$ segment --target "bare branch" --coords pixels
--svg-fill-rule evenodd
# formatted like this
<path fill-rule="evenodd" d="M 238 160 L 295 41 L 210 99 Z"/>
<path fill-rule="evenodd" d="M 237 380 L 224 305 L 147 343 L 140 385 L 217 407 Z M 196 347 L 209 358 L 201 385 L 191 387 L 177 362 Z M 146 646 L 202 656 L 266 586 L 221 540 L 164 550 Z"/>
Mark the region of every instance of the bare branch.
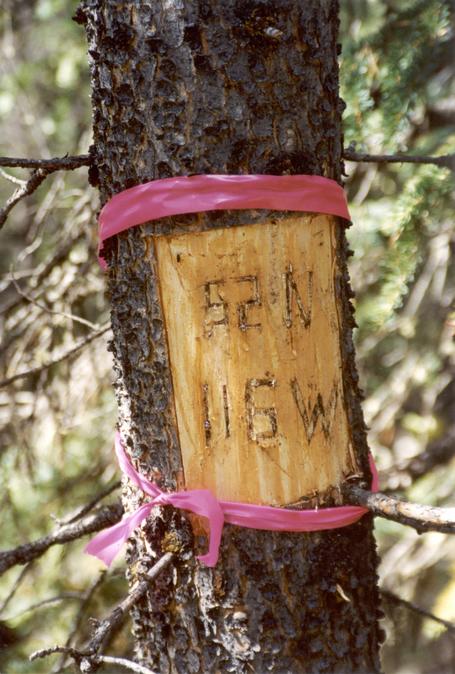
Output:
<path fill-rule="evenodd" d="M 6 202 L 5 206 L 0 211 L 0 229 L 3 227 L 9 214 L 16 204 L 27 196 L 32 194 L 50 174 L 58 170 L 70 170 L 89 165 L 91 161 L 90 155 L 82 155 L 78 156 L 47 159 L 41 160 L 4 157 L 0 157 L 0 166 L 22 168 L 32 168 L 34 169 L 29 179 L 21 184 Z"/>
<path fill-rule="evenodd" d="M 65 643 L 65 648 L 70 648 L 73 641 L 77 634 L 82 622 L 85 613 L 95 593 L 105 580 L 106 576 L 106 570 L 103 570 L 98 577 L 84 593 L 83 600 L 81 604 L 74 620 L 73 625 Z M 59 674 L 65 668 L 67 661 L 67 654 L 63 653 L 59 660 L 52 669 L 51 674 Z"/>
<path fill-rule="evenodd" d="M 409 601 L 404 599 L 387 589 L 381 588 L 380 591 L 384 598 L 394 604 L 398 604 L 403 606 L 409 610 L 421 616 L 434 621 L 444 626 L 449 631 L 455 633 L 455 624 L 441 618 Z"/>
<path fill-rule="evenodd" d="M 62 653 L 71 656 L 78 664 L 85 655 L 86 654 L 71 647 L 61 646 L 55 646 L 37 651 L 31 654 L 29 658 L 32 661 L 36 659 L 44 658 L 56 653 Z"/>
<path fill-rule="evenodd" d="M 89 166 L 91 162 L 91 158 L 89 154 L 82 154 L 82 155 L 58 157 L 47 159 L 14 158 L 10 157 L 0 157 L 0 166 L 12 168 L 20 168 L 37 169 L 41 168 L 52 171 L 63 170 L 71 170 L 85 166 Z"/>
<path fill-rule="evenodd" d="M 169 552 L 163 555 L 145 575 L 143 579 L 133 588 L 125 598 L 108 616 L 98 623 L 94 634 L 88 645 L 87 650 L 91 653 L 96 653 L 102 648 L 111 632 L 123 622 L 132 606 L 136 604 L 139 598 L 146 593 L 151 582 L 155 580 L 169 565 L 173 559 L 174 555 Z"/>
<path fill-rule="evenodd" d="M 360 162 L 383 163 L 416 163 L 433 164 L 437 166 L 455 170 L 455 154 L 451 154 L 439 156 L 418 155 L 396 154 L 391 155 L 383 154 L 374 155 L 356 152 L 350 148 L 345 148 L 343 154 L 343 158 L 351 161 Z"/>
<path fill-rule="evenodd" d="M 63 544 L 80 538 L 84 536 L 101 530 L 118 522 L 121 518 L 123 514 L 123 505 L 119 502 L 112 505 L 105 506 L 86 518 L 77 522 L 59 528 L 54 532 L 35 541 L 21 545 L 14 549 L 0 552 L 0 576 L 11 567 L 20 564 L 25 564 L 42 555 L 52 546 L 58 544 Z"/>
<path fill-rule="evenodd" d="M 47 369 L 72 357 L 80 351 L 87 345 L 110 330 L 110 324 L 102 327 L 100 330 L 94 331 L 69 350 L 61 351 L 56 357 L 41 365 L 22 372 L 17 373 L 1 381 L 0 382 L 0 388 L 3 388 L 18 380 L 29 376 L 36 375 Z"/>
<path fill-rule="evenodd" d="M 79 592 L 63 592 L 59 595 L 49 597 L 33 604 L 31 604 L 19 612 L 8 618 L 8 620 L 15 620 L 26 613 L 39 609 L 43 607 L 59 603 L 65 600 L 74 600 L 81 601 L 85 596 Z"/>
<path fill-rule="evenodd" d="M 84 236 L 84 232 L 77 232 L 76 234 L 67 238 L 49 259 L 40 264 L 30 275 L 32 275 L 33 289 L 37 289 L 40 294 L 42 291 L 42 283 L 50 274 L 55 267 L 65 259 L 69 252 Z M 15 298 L 7 305 L 0 310 L 3 312 L 10 312 L 18 306 L 26 301 L 24 297 L 20 296 Z M 15 272 L 16 278 L 19 278 Z"/>
<path fill-rule="evenodd" d="M 373 514 L 414 528 L 420 533 L 430 531 L 455 534 L 455 508 L 440 508 L 403 501 L 379 492 L 373 493 L 358 486 L 346 483 L 342 487 L 342 491 L 347 503 L 364 507 L 370 510 Z"/>
<path fill-rule="evenodd" d="M 5 179 L 12 183 L 21 187 L 25 185 L 27 181 L 22 179 L 16 178 L 17 177 L 11 175 L 2 169 L 0 167 L 0 176 Z"/>
<path fill-rule="evenodd" d="M 13 283 L 13 275 L 9 272 L 4 273 L 0 275 L 0 292 L 3 292 L 9 285 Z M 16 270 L 14 273 L 14 277 L 16 281 L 26 278 L 32 277 L 36 270 L 32 269 L 25 269 L 23 270 Z"/>
<path fill-rule="evenodd" d="M 126 597 L 107 617 L 98 623 L 94 634 L 87 646 L 80 650 L 67 646 L 56 646 L 34 652 L 30 656 L 31 661 L 49 656 L 55 653 L 61 653 L 71 656 L 82 671 L 87 672 L 94 671 L 100 663 L 105 662 L 115 663 L 115 659 L 108 656 L 98 655 L 98 652 L 106 641 L 111 632 L 122 623 L 130 609 L 147 590 L 151 582 L 155 580 L 169 565 L 175 556 L 169 552 L 164 554 L 152 568 L 145 574 L 144 579 L 135 586 Z M 135 671 L 141 674 L 156 674 L 146 669 L 136 669 L 139 665 L 124 660 L 123 665 L 127 662 L 136 666 Z"/>
<path fill-rule="evenodd" d="M 109 495 L 121 486 L 121 481 L 117 481 L 116 483 L 107 488 L 92 499 L 89 503 L 85 505 L 73 515 L 68 519 L 64 520 L 60 520 L 56 519 L 55 520 L 60 526 L 73 523 L 90 512 L 98 503 Z"/>
<path fill-rule="evenodd" d="M 29 179 L 21 186 L 9 197 L 4 206 L 0 211 L 0 229 L 3 227 L 10 212 L 18 202 L 27 196 L 31 195 L 41 184 L 49 174 L 49 170 L 40 168 L 34 171 Z"/>
<path fill-rule="evenodd" d="M 101 655 L 93 656 L 87 655 L 82 652 L 70 647 L 58 646 L 54 647 L 35 652 L 30 657 L 31 661 L 41 658 L 47 657 L 53 654 L 60 653 L 72 657 L 78 666 L 81 672 L 95 672 L 100 664 L 115 664 L 126 668 L 139 674 L 158 674 L 139 664 L 123 658 L 119 658 Z"/>
<path fill-rule="evenodd" d="M 0 614 L 3 613 L 6 608 L 16 593 L 25 578 L 27 574 L 33 566 L 33 562 L 29 562 L 21 571 L 15 581 L 10 591 L 3 601 L 0 607 Z"/>
<path fill-rule="evenodd" d="M 51 309 L 44 304 L 42 304 L 26 293 L 21 289 L 15 278 L 13 269 L 11 267 L 10 272 L 12 277 L 12 281 L 17 293 L 27 301 L 48 314 L 53 315 L 60 316 L 88 327 L 92 330 L 99 330 L 100 326 L 89 321 L 79 316 L 69 313 Z"/>

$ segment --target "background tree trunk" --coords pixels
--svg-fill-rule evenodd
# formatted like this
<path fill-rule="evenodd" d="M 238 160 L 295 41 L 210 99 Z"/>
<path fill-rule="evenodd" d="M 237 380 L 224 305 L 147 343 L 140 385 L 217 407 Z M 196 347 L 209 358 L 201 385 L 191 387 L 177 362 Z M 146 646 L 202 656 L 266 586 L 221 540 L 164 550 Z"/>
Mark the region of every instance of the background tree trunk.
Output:
<path fill-rule="evenodd" d="M 334 0 L 216 0 L 122 1 L 84 0 L 75 18 L 86 24 L 92 68 L 95 170 L 90 171 L 92 183 L 99 185 L 102 202 L 118 191 L 155 178 L 202 173 L 307 173 L 340 179 L 342 140 L 337 58 L 338 2 Z M 200 566 L 193 556 L 205 547 L 204 536 L 195 537 L 185 516 L 168 508 L 156 512 L 129 548 L 129 582 L 166 550 L 179 552 L 177 566 L 162 578 L 132 613 L 138 659 L 164 674 L 240 672 L 373 674 L 379 672 L 378 594 L 376 584 L 376 555 L 370 516 L 346 529 L 310 534 L 278 534 L 225 526 L 220 562 L 214 571 Z M 155 251 L 146 226 L 133 228 L 107 244 L 114 339 L 112 343 L 121 434 L 140 469 L 168 489 L 175 489 L 181 481 L 182 467 L 176 431 L 168 355 L 156 277 Z M 357 460 L 368 477 L 367 450 L 352 342 L 353 321 L 346 261 L 348 252 L 342 226 L 338 228 L 336 285 L 338 310 L 341 317 L 344 395 Z M 165 232 L 223 225 L 245 224 L 265 220 L 269 214 L 243 211 L 174 218 L 154 223 L 153 231 Z M 124 495 L 126 508 L 134 507 L 141 496 L 127 489 Z"/>

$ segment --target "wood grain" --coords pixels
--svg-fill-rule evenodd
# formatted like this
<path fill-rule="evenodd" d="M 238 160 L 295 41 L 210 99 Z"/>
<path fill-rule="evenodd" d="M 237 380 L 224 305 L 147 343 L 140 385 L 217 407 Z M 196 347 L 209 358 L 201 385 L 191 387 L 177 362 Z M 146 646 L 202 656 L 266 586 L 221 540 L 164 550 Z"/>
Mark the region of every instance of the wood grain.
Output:
<path fill-rule="evenodd" d="M 295 215 L 283 221 L 168 236 L 154 237 L 172 374 L 178 429 L 187 488 L 209 488 L 221 499 L 278 505 L 289 504 L 340 484 L 355 468 L 344 403 L 339 338 L 340 331 L 335 301 L 335 220 L 328 215 Z"/>

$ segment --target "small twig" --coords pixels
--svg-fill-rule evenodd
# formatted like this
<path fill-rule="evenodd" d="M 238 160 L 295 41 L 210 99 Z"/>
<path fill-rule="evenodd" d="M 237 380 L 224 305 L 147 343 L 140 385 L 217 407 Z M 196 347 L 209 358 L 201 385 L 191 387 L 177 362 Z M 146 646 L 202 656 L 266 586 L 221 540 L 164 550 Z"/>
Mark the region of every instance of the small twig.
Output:
<path fill-rule="evenodd" d="M 82 155 L 58 157 L 47 159 L 15 158 L 9 157 L 0 157 L 0 166 L 12 168 L 22 168 L 35 169 L 42 168 L 53 171 L 60 170 L 72 170 L 84 166 L 89 166 L 91 162 L 91 158 L 89 154 L 82 154 Z"/>
<path fill-rule="evenodd" d="M 347 503 L 364 507 L 370 510 L 373 514 L 414 528 L 420 533 L 430 531 L 455 534 L 455 508 L 440 508 L 403 501 L 379 492 L 373 493 L 358 486 L 347 483 L 342 486 L 342 491 Z"/>
<path fill-rule="evenodd" d="M 73 515 L 69 518 L 65 520 L 54 518 L 57 524 L 61 526 L 73 523 L 90 512 L 98 503 L 109 495 L 121 486 L 121 481 L 118 481 L 112 485 L 93 498 L 89 503 L 85 505 Z"/>
<path fill-rule="evenodd" d="M 75 355 L 87 345 L 110 330 L 110 324 L 102 327 L 100 330 L 94 331 L 73 347 L 67 350 L 59 352 L 60 354 L 43 364 L 34 368 L 17 373 L 1 381 L 0 382 L 0 388 L 3 388 L 20 379 L 30 376 L 36 375 L 47 369 L 68 359 Z"/>
<path fill-rule="evenodd" d="M 439 156 L 418 155 L 396 154 L 391 155 L 383 154 L 374 155 L 365 153 L 356 152 L 349 148 L 345 148 L 343 154 L 343 158 L 350 161 L 361 162 L 384 163 L 418 163 L 433 164 L 437 166 L 455 170 L 455 154 L 451 154 Z"/>
<path fill-rule="evenodd" d="M 59 595 L 45 599 L 30 605 L 18 613 L 13 615 L 8 618 L 8 620 L 14 620 L 28 612 L 34 611 L 40 608 L 54 604 L 68 599 L 80 601 L 84 596 L 79 592 L 64 592 Z"/>
<path fill-rule="evenodd" d="M 144 666 L 122 658 L 118 658 L 102 655 L 91 656 L 83 652 L 70 647 L 58 646 L 37 651 L 29 656 L 31 661 L 49 656 L 53 654 L 60 653 L 72 657 L 80 669 L 80 671 L 89 672 L 93 672 L 101 664 L 116 664 L 124 667 L 139 674 L 158 674 Z"/>
<path fill-rule="evenodd" d="M 159 674 L 155 672 L 144 666 L 127 659 L 115 657 L 100 655 L 102 656 L 97 656 L 96 661 L 105 664 L 114 664 L 137 673 L 138 674 Z"/>
<path fill-rule="evenodd" d="M 13 279 L 11 274 L 9 272 L 0 275 L 0 293 L 4 291 L 9 285 L 13 283 Z M 31 269 L 26 269 L 24 270 L 16 270 L 14 276 L 16 280 L 27 278 L 33 276 L 35 270 Z"/>
<path fill-rule="evenodd" d="M 43 282 L 57 265 L 64 261 L 68 254 L 72 249 L 84 236 L 84 232 L 77 232 L 74 236 L 68 237 L 49 259 L 42 263 L 35 269 L 31 275 L 34 289 L 41 293 Z M 26 301 L 24 297 L 20 296 L 14 298 L 11 302 L 2 308 L 2 312 L 9 312 L 15 309 Z"/>
<path fill-rule="evenodd" d="M 27 181 L 22 179 L 16 178 L 16 177 L 9 174 L 7 172 L 0 168 L 0 176 L 12 183 L 21 187 L 25 185 Z"/>
<path fill-rule="evenodd" d="M 110 634 L 124 620 L 130 609 L 147 590 L 151 582 L 155 580 L 169 565 L 173 559 L 173 553 L 167 552 L 158 561 L 145 575 L 144 579 L 137 584 L 120 604 L 104 619 L 98 623 L 94 635 L 90 640 L 86 647 L 80 650 L 67 646 L 56 646 L 34 652 L 29 656 L 31 661 L 42 658 L 55 653 L 63 653 L 72 657 L 76 664 L 86 672 L 93 671 L 97 664 L 104 661 L 114 663 L 114 659 L 105 659 L 109 657 L 97 654 Z M 150 674 L 150 670 L 138 669 L 136 663 L 130 663 L 136 665 L 136 671 Z"/>
<path fill-rule="evenodd" d="M 78 664 L 82 658 L 87 654 L 71 647 L 61 646 L 56 645 L 52 647 L 34 652 L 28 657 L 32 661 L 38 659 L 43 658 L 56 653 L 62 653 L 71 656 Z"/>
<path fill-rule="evenodd" d="M 106 570 L 102 570 L 99 576 L 86 591 L 83 596 L 83 600 L 80 606 L 65 644 L 65 648 L 70 648 L 73 640 L 77 634 L 83 619 L 85 612 L 91 601 L 93 596 L 100 586 L 104 581 L 106 577 Z M 67 660 L 67 655 L 63 653 L 61 657 L 51 671 L 51 674 L 58 674 L 65 668 Z"/>
<path fill-rule="evenodd" d="M 87 650 L 93 654 L 98 652 L 102 647 L 110 633 L 123 622 L 132 606 L 137 603 L 138 599 L 145 594 L 149 587 L 151 582 L 155 580 L 170 564 L 174 555 L 169 552 L 163 555 L 145 575 L 143 579 L 133 588 L 125 598 L 108 616 L 98 623 L 94 634 L 88 645 Z"/>
<path fill-rule="evenodd" d="M 0 229 L 3 227 L 9 214 L 16 204 L 24 198 L 32 194 L 41 184 L 49 174 L 50 170 L 40 168 L 32 172 L 31 177 L 10 196 L 7 200 L 4 207 L 0 211 Z"/>
<path fill-rule="evenodd" d="M 123 514 L 123 505 L 119 502 L 102 508 L 80 521 L 59 528 L 54 532 L 35 541 L 21 545 L 14 549 L 0 552 L 0 576 L 12 566 L 25 564 L 39 557 L 43 554 L 52 546 L 58 544 L 63 544 L 80 538 L 84 536 L 101 530 L 118 522 L 121 518 Z"/>
<path fill-rule="evenodd" d="M 0 607 L 0 614 L 3 613 L 6 608 L 16 593 L 25 578 L 25 577 L 32 567 L 34 562 L 29 562 L 21 571 L 15 581 L 10 591 L 3 601 Z"/>
<path fill-rule="evenodd" d="M 34 169 L 29 179 L 23 182 L 7 201 L 4 207 L 0 211 L 0 229 L 3 227 L 9 214 L 19 201 L 33 193 L 50 174 L 58 170 L 70 170 L 85 166 L 90 165 L 91 161 L 90 155 L 82 155 L 78 156 L 48 159 L 40 160 L 4 157 L 0 157 L 0 166 L 22 168 L 30 168 Z"/>
<path fill-rule="evenodd" d="M 381 588 L 380 592 L 386 599 L 395 604 L 400 604 L 409 610 L 424 617 L 434 621 L 444 626 L 449 631 L 455 633 L 455 624 L 443 619 L 420 607 L 409 601 L 402 598 L 389 590 Z"/>
<path fill-rule="evenodd" d="M 100 326 L 89 321 L 81 317 L 69 313 L 51 309 L 45 305 L 40 303 L 21 289 L 15 278 L 13 269 L 11 268 L 10 270 L 12 281 L 17 293 L 27 301 L 48 314 L 60 316 L 88 327 L 92 330 L 99 330 Z"/>

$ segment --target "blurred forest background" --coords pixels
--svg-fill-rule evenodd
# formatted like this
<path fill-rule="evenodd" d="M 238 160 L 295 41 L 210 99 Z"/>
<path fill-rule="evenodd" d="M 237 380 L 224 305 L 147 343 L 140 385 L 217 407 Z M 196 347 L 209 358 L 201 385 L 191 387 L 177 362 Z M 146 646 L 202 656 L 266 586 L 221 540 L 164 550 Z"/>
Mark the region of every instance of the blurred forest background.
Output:
<path fill-rule="evenodd" d="M 118 498 L 117 475 L 111 448 L 116 415 L 107 333 L 96 335 L 110 319 L 102 275 L 96 260 L 97 193 L 87 184 L 87 168 L 53 173 L 33 195 L 17 204 L 1 232 L 0 279 L 1 340 L 0 409 L 0 509 L 2 550 L 45 535 L 104 491 L 113 490 L 102 503 Z M 364 405 L 370 444 L 380 470 L 382 489 L 414 501 L 441 506 L 453 505 L 455 453 L 455 349 L 454 345 L 455 233 L 453 218 L 453 171 L 433 165 L 346 162 L 347 186 L 354 224 L 348 235 L 355 254 L 351 262 L 352 283 L 356 292 L 358 362 L 366 398 Z M 341 75 L 346 146 L 359 152 L 440 155 L 455 152 L 454 0 L 345 0 L 342 4 Z M 1 0 L 0 21 L 0 155 L 43 158 L 88 152 L 91 141 L 90 85 L 84 30 L 70 19 L 77 7 L 77 0 Z M 0 674 L 36 674 L 74 671 L 64 656 L 29 663 L 30 652 L 58 643 L 70 643 L 91 631 L 90 616 L 102 617 L 127 591 L 122 561 L 106 574 L 98 562 L 82 553 L 85 540 L 51 548 L 43 557 L 23 567 L 14 567 L 0 578 Z M 455 631 L 418 612 L 413 605 L 455 624 L 455 539 L 439 533 L 417 534 L 414 530 L 376 518 L 387 639 L 382 653 L 385 674 L 448 674 L 455 671 Z M 30 177 L 25 170 L 3 169 L 0 175 L 0 208 L 18 185 L 13 183 Z M 110 643 L 110 653 L 131 654 L 131 638 L 126 625 Z M 89 338 L 85 346 L 60 362 L 49 364 Z M 32 369 L 31 373 L 5 385 L 5 379 Z"/>

